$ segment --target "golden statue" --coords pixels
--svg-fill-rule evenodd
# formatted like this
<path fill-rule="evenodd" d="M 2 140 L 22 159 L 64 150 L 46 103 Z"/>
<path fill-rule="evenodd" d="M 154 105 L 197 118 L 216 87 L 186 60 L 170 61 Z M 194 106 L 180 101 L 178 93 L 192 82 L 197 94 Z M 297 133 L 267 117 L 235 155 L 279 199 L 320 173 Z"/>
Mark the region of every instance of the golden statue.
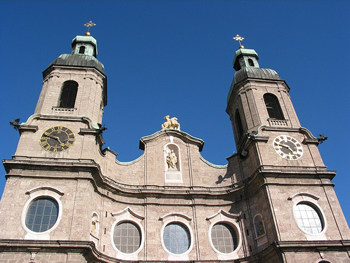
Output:
<path fill-rule="evenodd" d="M 171 168 L 176 169 L 177 159 L 176 155 L 172 149 L 171 152 L 170 151 L 166 159 L 168 166 L 168 168 Z"/>
<path fill-rule="evenodd" d="M 165 122 L 161 125 L 162 130 L 167 129 L 173 129 L 180 130 L 180 125 L 177 120 L 179 120 L 175 117 L 171 118 L 169 118 L 169 115 L 168 115 L 163 118 L 167 121 Z"/>

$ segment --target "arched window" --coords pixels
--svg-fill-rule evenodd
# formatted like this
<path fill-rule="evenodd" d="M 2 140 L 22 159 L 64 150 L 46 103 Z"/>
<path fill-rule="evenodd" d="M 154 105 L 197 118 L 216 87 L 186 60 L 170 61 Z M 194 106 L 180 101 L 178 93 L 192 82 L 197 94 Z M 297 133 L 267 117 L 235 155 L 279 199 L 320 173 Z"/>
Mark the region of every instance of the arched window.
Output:
<path fill-rule="evenodd" d="M 240 116 L 239 110 L 237 108 L 235 115 L 235 122 L 238 138 L 238 139 L 242 136 L 243 132 L 243 128 L 242 123 Z"/>
<path fill-rule="evenodd" d="M 248 62 L 251 67 L 254 67 L 254 63 L 252 59 L 248 59 Z"/>
<path fill-rule="evenodd" d="M 265 93 L 263 97 L 264 97 L 265 104 L 268 112 L 269 118 L 281 120 L 284 120 L 284 118 L 282 110 L 279 103 L 278 98 L 274 95 L 269 93 Z"/>
<path fill-rule="evenodd" d="M 80 46 L 79 50 L 79 54 L 84 54 L 85 52 L 85 46 Z"/>
<path fill-rule="evenodd" d="M 76 98 L 78 87 L 78 83 L 74 81 L 65 81 L 63 85 L 59 102 L 59 107 L 64 108 L 74 108 Z"/>

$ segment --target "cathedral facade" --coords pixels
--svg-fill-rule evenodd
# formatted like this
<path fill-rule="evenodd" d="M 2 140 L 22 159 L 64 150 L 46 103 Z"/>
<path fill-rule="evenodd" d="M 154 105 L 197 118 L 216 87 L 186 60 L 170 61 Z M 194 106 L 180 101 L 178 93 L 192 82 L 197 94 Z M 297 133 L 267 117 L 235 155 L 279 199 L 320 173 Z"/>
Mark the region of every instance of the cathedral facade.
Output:
<path fill-rule="evenodd" d="M 315 138 L 310 131 L 301 126 L 289 95 L 289 87 L 274 70 L 259 67 L 257 52 L 242 46 L 236 51 L 233 63 L 236 72 L 228 94 L 226 111 L 230 117 L 236 143 L 237 153 L 227 158 L 228 164 L 223 166 L 212 165 L 201 156 L 203 141 L 181 130 L 176 118 L 166 117 L 161 130 L 140 139 L 140 148 L 145 152 L 138 159 L 127 163 L 119 162 L 111 149 L 104 147 L 102 119 L 107 100 L 107 82 L 103 64 L 97 60 L 97 42 L 90 34 L 73 38 L 71 54 L 63 54 L 53 61 L 43 73 L 43 85 L 34 114 L 24 123 L 15 124 L 20 134 L 17 150 L 11 159 L 3 161 L 7 180 L 0 206 L 0 263 L 123 262 L 262 262 L 266 263 L 287 262 L 337 263 L 350 261 L 350 231 L 336 196 L 332 182 L 335 172 L 326 169 L 317 146 L 323 138 Z"/>

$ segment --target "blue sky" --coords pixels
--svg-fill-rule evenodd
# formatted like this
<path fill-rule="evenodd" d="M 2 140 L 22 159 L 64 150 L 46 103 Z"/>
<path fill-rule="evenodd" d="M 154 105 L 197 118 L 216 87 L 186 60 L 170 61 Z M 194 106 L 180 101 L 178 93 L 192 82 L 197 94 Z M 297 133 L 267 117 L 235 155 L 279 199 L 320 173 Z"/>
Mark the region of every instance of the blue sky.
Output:
<path fill-rule="evenodd" d="M 104 64 L 108 81 L 108 101 L 103 122 L 109 129 L 104 132 L 105 146 L 120 154 L 116 158 L 121 161 L 131 161 L 143 153 L 138 148 L 140 138 L 158 131 L 165 115 L 178 117 L 182 130 L 205 141 L 202 157 L 215 164 L 227 164 L 226 158 L 236 150 L 229 118 L 225 111 L 226 99 L 234 73 L 232 61 L 239 44 L 231 39 L 237 34 L 244 36 L 243 46 L 257 50 L 260 67 L 275 69 L 291 88 L 290 94 L 302 126 L 307 128 L 315 135 L 322 133 L 328 137 L 327 141 L 319 146 L 325 164 L 332 170 L 338 170 L 334 180 L 336 192 L 346 217 L 350 220 L 349 188 L 350 182 L 347 165 L 350 161 L 346 149 L 350 147 L 347 134 L 349 130 L 349 83 L 348 76 L 350 29 L 348 16 L 350 9 L 350 1 L 178 1 L 0 1 L 2 64 L 1 68 L 2 88 L 1 104 L 2 144 L 0 151 L 0 159 L 10 159 L 15 152 L 19 135 L 9 124 L 10 119 L 20 118 L 24 122 L 34 111 L 42 84 L 42 72 L 59 54 L 71 52 L 71 40 L 77 35 L 83 35 L 86 31 L 83 24 L 91 20 L 98 24 L 90 30 L 98 42 L 98 59 Z M 5 177 L 0 177 L 0 192 L 5 184 Z"/>

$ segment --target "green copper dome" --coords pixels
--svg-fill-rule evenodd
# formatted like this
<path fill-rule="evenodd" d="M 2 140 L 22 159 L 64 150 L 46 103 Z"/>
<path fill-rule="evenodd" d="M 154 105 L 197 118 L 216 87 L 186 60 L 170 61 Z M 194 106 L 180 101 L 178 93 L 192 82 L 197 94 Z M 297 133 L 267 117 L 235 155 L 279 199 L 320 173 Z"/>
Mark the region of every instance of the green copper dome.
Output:
<path fill-rule="evenodd" d="M 104 67 L 102 63 L 96 59 L 97 53 L 97 43 L 96 39 L 91 36 L 76 36 L 72 41 L 72 54 L 62 54 L 50 64 L 48 68 L 55 65 L 62 66 L 85 67 L 95 68 L 103 74 L 104 74 Z M 45 78 L 45 76 L 47 69 L 43 74 Z"/>
<path fill-rule="evenodd" d="M 277 72 L 272 69 L 260 68 L 258 61 L 259 57 L 255 50 L 251 49 L 240 49 L 236 51 L 235 56 L 233 62 L 233 66 L 236 71 L 229 92 L 227 100 L 228 101 L 231 95 L 235 85 L 248 78 L 256 79 L 277 80 L 281 80 L 281 79 Z"/>
<path fill-rule="evenodd" d="M 49 67 L 53 66 L 54 65 L 65 66 L 88 67 L 95 68 L 99 71 L 104 74 L 104 68 L 103 64 L 94 57 L 93 56 L 72 54 L 62 54 L 49 65 Z"/>

